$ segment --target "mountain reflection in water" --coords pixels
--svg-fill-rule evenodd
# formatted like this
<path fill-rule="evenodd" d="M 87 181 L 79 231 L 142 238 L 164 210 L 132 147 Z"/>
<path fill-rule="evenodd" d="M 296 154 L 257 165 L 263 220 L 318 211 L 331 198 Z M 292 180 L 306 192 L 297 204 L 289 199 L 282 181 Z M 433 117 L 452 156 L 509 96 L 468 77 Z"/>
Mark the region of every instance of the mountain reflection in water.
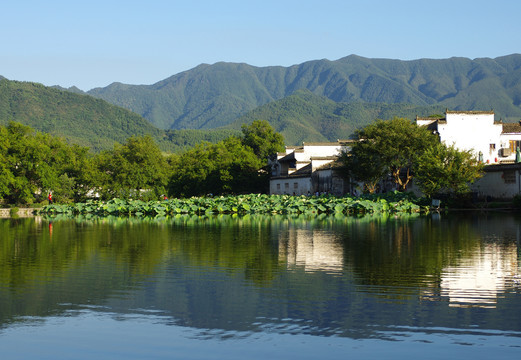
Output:
<path fill-rule="evenodd" d="M 124 321 L 129 331 L 139 324 L 189 334 L 190 339 L 250 341 L 269 335 L 272 343 L 280 344 L 284 335 L 387 341 L 396 340 L 417 344 L 466 343 L 485 353 L 497 346 L 512 348 L 521 347 L 520 220 L 514 215 L 450 215 L 439 218 L 427 216 L 334 217 L 228 216 L 207 217 L 187 216 L 157 219 L 88 218 L 60 219 L 0 219 L 0 345 L 17 334 L 20 327 L 29 323 L 45 328 L 59 319 L 75 318 L 84 323 L 92 316 L 102 323 L 108 318 Z M 94 330 L 82 335 L 96 337 Z"/>

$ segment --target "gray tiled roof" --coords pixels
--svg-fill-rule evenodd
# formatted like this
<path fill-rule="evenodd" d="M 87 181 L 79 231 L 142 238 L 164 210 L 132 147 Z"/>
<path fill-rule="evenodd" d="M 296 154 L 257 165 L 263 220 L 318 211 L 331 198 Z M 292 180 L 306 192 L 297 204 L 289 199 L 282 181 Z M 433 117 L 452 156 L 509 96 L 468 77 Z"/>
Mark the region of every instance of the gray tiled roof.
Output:
<path fill-rule="evenodd" d="M 521 125 L 518 121 L 517 123 L 503 123 L 503 126 L 502 133 L 521 133 Z"/>

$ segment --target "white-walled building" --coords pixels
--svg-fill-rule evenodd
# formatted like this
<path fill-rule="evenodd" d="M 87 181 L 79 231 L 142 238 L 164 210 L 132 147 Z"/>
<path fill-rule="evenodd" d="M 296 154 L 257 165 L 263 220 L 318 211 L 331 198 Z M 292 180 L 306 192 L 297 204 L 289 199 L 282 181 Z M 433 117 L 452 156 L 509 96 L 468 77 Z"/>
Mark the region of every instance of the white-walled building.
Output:
<path fill-rule="evenodd" d="M 521 123 L 504 123 L 500 121 L 495 121 L 493 111 L 446 111 L 445 118 L 416 118 L 418 125 L 427 126 L 434 134 L 438 135 L 441 141 L 448 145 L 454 144 L 460 150 L 472 150 L 476 157 L 486 164 L 484 176 L 471 185 L 471 189 L 480 197 L 488 197 L 498 199 L 510 199 L 514 196 L 521 193 L 521 163 L 516 163 L 516 150 L 521 147 Z"/>
<path fill-rule="evenodd" d="M 438 135 L 441 141 L 448 145 L 454 144 L 459 150 L 472 150 L 477 158 L 487 164 L 510 163 L 515 162 L 516 151 L 517 147 L 521 147 L 521 123 L 503 123 L 500 121 L 495 121 L 493 111 L 451 111 L 447 110 L 444 118 L 416 118 L 417 124 L 421 126 L 427 126 L 434 134 Z"/>
<path fill-rule="evenodd" d="M 416 118 L 417 125 L 426 126 L 443 142 L 448 145 L 454 144 L 459 150 L 472 150 L 476 158 L 487 164 L 484 176 L 476 181 L 471 188 L 478 196 L 500 199 L 510 199 L 521 192 L 521 162 L 516 164 L 516 150 L 521 147 L 521 123 L 504 123 L 494 120 L 494 111 L 451 111 L 447 110 L 444 117 Z M 338 141 L 329 143 L 305 143 L 301 146 L 286 147 L 285 152 L 277 153 L 277 158 L 272 164 L 272 176 L 270 182 L 270 194 L 303 195 L 321 193 L 340 195 L 354 193 L 354 188 L 361 184 L 351 184 L 338 171 L 339 165 L 336 161 L 342 151 L 348 151 L 353 140 Z M 415 192 L 419 191 L 414 185 L 414 180 L 407 189 Z M 385 184 L 381 189 L 390 189 L 394 184 Z"/>
<path fill-rule="evenodd" d="M 343 178 L 334 173 L 335 161 L 343 150 L 348 150 L 351 140 L 338 140 L 337 142 L 319 143 L 305 143 L 301 146 L 294 146 L 286 147 L 285 152 L 278 153 L 276 161 L 271 163 L 272 171 L 272 176 L 270 180 L 270 194 L 278 194 L 301 195 L 320 193 L 327 193 L 341 195 L 349 191 Z"/>

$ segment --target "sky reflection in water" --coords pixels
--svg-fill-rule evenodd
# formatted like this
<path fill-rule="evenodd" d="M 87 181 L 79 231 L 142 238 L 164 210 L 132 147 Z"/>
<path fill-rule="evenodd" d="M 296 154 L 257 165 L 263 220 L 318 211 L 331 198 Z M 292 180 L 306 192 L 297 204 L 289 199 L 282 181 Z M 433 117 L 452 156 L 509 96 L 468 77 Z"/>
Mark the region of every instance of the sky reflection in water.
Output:
<path fill-rule="evenodd" d="M 216 219 L 192 218 L 134 222 L 121 220 L 55 221 L 51 238 L 46 220 L 1 220 L 0 263 L 3 279 L 0 284 L 0 347 L 7 358 L 249 358 L 326 358 L 407 357 L 438 358 L 444 355 L 484 358 L 511 358 L 521 352 L 519 222 L 514 216 L 488 217 L 453 217 L 434 220 L 430 217 L 359 219 L 290 219 L 284 218 Z"/>

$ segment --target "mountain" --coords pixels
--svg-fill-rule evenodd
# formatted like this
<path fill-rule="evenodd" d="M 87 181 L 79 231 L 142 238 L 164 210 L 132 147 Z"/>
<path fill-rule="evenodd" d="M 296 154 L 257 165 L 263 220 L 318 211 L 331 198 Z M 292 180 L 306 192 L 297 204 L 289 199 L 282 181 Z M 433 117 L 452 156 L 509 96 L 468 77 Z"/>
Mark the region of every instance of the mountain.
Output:
<path fill-rule="evenodd" d="M 13 120 L 91 148 L 95 151 L 112 148 L 114 142 L 124 142 L 129 136 L 151 134 L 164 151 L 174 152 L 186 149 L 201 141 L 215 142 L 239 132 L 241 124 L 257 119 L 267 120 L 285 136 L 288 145 L 309 141 L 323 141 L 349 137 L 356 129 L 378 118 L 387 119 L 395 116 L 411 118 L 443 113 L 446 107 L 452 110 L 494 110 L 497 118 L 509 122 L 518 121 L 521 116 L 521 55 L 515 54 L 493 59 L 485 58 L 471 60 L 466 58 L 405 60 L 370 59 L 352 55 L 335 61 L 323 60 L 311 61 L 288 67 L 256 67 L 245 64 L 229 63 L 203 64 L 152 85 L 130 85 L 114 83 L 104 88 L 93 89 L 86 93 L 74 87 L 68 89 L 46 87 L 40 84 L 10 81 L 0 77 L 0 125 Z"/>
<path fill-rule="evenodd" d="M 418 106 L 407 104 L 361 103 L 337 103 L 325 97 L 316 95 L 308 90 L 299 90 L 293 94 L 284 98 L 261 106 L 247 113 L 227 127 L 239 130 L 241 125 L 259 119 L 267 120 L 275 129 L 283 135 L 287 144 L 297 145 L 305 141 L 310 142 L 335 141 L 339 139 L 347 139 L 358 129 L 372 122 L 376 119 L 390 119 L 394 117 L 402 117 L 413 119 L 417 116 L 427 116 L 437 114 L 443 114 L 445 108 L 439 105 L 425 106 Z"/>
<path fill-rule="evenodd" d="M 64 138 L 70 142 L 89 147 L 94 151 L 111 149 L 115 142 L 123 143 L 131 136 L 151 135 L 163 150 L 171 152 L 179 151 L 192 146 L 201 141 L 217 141 L 239 132 L 234 130 L 206 131 L 195 130 L 177 131 L 166 131 L 156 128 L 148 121 L 139 115 L 128 110 L 111 104 L 103 100 L 92 97 L 41 85 L 37 83 L 12 81 L 5 79 L 0 79 L 0 125 L 7 125 L 9 121 L 14 121 L 30 126 L 36 130 Z"/>
<path fill-rule="evenodd" d="M 356 103 L 384 103 L 395 104 L 406 103 L 418 106 L 437 105 L 454 110 L 492 110 L 505 121 L 517 121 L 521 114 L 521 54 L 514 54 L 496 58 L 481 58 L 472 60 L 467 58 L 423 59 L 408 61 L 385 59 L 371 59 L 353 55 L 335 61 L 323 60 L 311 61 L 288 67 L 256 67 L 245 64 L 220 62 L 212 65 L 204 64 L 151 85 L 130 85 L 114 83 L 104 88 L 91 89 L 89 94 L 140 114 L 157 127 L 165 129 L 210 129 L 228 125 L 255 108 L 273 101 L 283 99 L 299 90 L 306 89 L 316 95 L 325 97 L 335 102 Z"/>

